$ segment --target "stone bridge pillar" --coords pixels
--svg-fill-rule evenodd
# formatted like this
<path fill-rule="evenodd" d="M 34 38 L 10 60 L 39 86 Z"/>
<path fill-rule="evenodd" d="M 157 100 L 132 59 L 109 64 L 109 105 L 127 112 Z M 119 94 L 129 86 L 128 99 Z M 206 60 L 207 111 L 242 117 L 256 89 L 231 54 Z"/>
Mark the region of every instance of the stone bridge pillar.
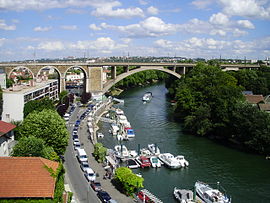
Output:
<path fill-rule="evenodd" d="M 65 90 L 66 90 L 65 77 L 61 75 L 60 78 L 60 88 L 59 93 Z"/>
<path fill-rule="evenodd" d="M 129 72 L 129 66 L 124 66 L 124 72 Z"/>
<path fill-rule="evenodd" d="M 88 80 L 87 84 L 89 84 L 88 87 L 89 92 L 102 92 L 103 90 L 103 78 L 102 80 L 103 72 L 103 68 L 101 67 L 89 67 L 89 79 L 86 80 Z"/>
<path fill-rule="evenodd" d="M 116 77 L 116 71 L 117 73 L 116 68 L 116 66 L 112 66 L 111 69 L 111 79 L 115 79 Z"/>

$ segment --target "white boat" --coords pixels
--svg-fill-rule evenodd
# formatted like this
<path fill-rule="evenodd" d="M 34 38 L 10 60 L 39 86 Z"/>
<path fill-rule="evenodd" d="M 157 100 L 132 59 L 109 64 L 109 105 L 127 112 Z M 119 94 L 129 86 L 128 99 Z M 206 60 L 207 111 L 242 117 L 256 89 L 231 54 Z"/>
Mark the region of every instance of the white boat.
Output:
<path fill-rule="evenodd" d="M 99 132 L 97 135 L 97 138 L 104 138 L 104 134 L 103 134 Z"/>
<path fill-rule="evenodd" d="M 195 201 L 193 199 L 193 192 L 191 190 L 179 189 L 175 187 L 174 190 L 173 194 L 177 201 L 178 199 L 178 202 L 185 203 L 195 203 Z"/>
<path fill-rule="evenodd" d="M 189 166 L 189 162 L 185 159 L 183 155 L 179 155 L 175 157 L 179 162 L 182 167 L 185 167 Z"/>
<path fill-rule="evenodd" d="M 148 144 L 148 148 L 151 153 L 155 155 L 159 155 L 160 154 L 160 150 L 156 144 Z"/>
<path fill-rule="evenodd" d="M 115 111 L 117 115 L 124 115 L 124 111 L 118 108 L 115 110 Z"/>
<path fill-rule="evenodd" d="M 151 152 L 147 149 L 146 148 L 142 148 L 141 150 L 140 148 L 140 155 L 148 157 L 149 156 L 151 156 Z"/>
<path fill-rule="evenodd" d="M 117 124 L 113 123 L 112 122 L 110 131 L 112 135 L 117 135 L 120 129 Z"/>
<path fill-rule="evenodd" d="M 116 156 L 120 158 L 124 158 L 129 157 L 129 152 L 126 146 L 124 145 L 117 145 L 114 147 L 116 154 Z"/>
<path fill-rule="evenodd" d="M 134 138 L 135 136 L 134 130 L 133 129 L 128 127 L 129 128 L 125 128 L 125 130 L 127 138 Z"/>
<path fill-rule="evenodd" d="M 179 162 L 172 154 L 168 153 L 164 153 L 159 155 L 158 154 L 158 158 L 166 165 L 170 168 L 175 169 L 177 169 L 181 167 L 181 164 L 180 166 Z"/>
<path fill-rule="evenodd" d="M 139 168 L 141 166 L 137 163 L 138 162 L 134 160 L 136 159 L 129 159 L 125 162 L 127 163 L 127 167 L 133 169 L 135 168 Z"/>
<path fill-rule="evenodd" d="M 198 180 L 195 184 L 195 186 L 196 194 L 206 203 L 231 203 L 231 198 L 225 194 L 224 194 L 218 189 L 214 189 L 207 184 L 199 181 Z M 219 185 L 219 182 L 216 184 Z"/>
<path fill-rule="evenodd" d="M 143 95 L 142 100 L 144 102 L 149 102 L 152 98 L 152 93 L 151 92 L 147 92 Z"/>
<path fill-rule="evenodd" d="M 155 156 L 151 156 L 153 157 L 150 157 L 150 160 L 152 167 L 157 168 L 161 167 L 161 163 L 159 159 Z"/>
<path fill-rule="evenodd" d="M 121 134 L 117 134 L 116 138 L 117 138 L 118 141 L 122 141 L 124 139 L 122 135 Z"/>
<path fill-rule="evenodd" d="M 129 153 L 130 157 L 137 157 L 138 155 L 139 154 L 135 151 L 137 150 L 130 150 Z"/>

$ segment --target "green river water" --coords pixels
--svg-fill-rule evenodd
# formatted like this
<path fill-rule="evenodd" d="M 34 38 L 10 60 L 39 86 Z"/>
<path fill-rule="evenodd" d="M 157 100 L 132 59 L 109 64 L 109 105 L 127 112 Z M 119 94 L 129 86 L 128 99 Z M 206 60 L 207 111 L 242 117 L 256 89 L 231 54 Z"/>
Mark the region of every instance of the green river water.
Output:
<path fill-rule="evenodd" d="M 119 107 L 123 109 L 135 132 L 136 136 L 132 141 L 123 141 L 129 150 L 138 148 L 138 143 L 141 147 L 147 147 L 147 144 L 153 143 L 157 143 L 162 153 L 169 152 L 175 155 L 183 154 L 189 162 L 190 166 L 185 169 L 172 170 L 165 167 L 164 166 L 158 169 L 148 168 L 150 169 L 135 169 L 134 172 L 141 173 L 145 180 L 144 183 L 145 188 L 149 190 L 164 202 L 176 202 L 172 195 L 174 187 L 190 189 L 193 188 L 195 181 L 199 180 L 208 183 L 216 183 L 218 180 L 226 190 L 228 194 L 232 196 L 232 203 L 265 203 L 270 202 L 270 162 L 263 157 L 238 151 L 216 143 L 210 140 L 190 135 L 184 134 L 180 123 L 174 121 L 172 112 L 174 107 L 168 102 L 166 95 L 166 89 L 163 83 L 140 88 L 134 88 L 122 93 L 120 97 L 125 100 L 125 104 Z M 109 127 L 108 123 L 102 123 L 101 130 L 105 135 L 102 141 L 105 146 L 109 148 L 113 148 L 117 144 L 117 140 L 108 133 Z M 150 103 L 143 104 L 141 98 L 146 91 L 151 91 L 153 94 L 153 98 Z"/>

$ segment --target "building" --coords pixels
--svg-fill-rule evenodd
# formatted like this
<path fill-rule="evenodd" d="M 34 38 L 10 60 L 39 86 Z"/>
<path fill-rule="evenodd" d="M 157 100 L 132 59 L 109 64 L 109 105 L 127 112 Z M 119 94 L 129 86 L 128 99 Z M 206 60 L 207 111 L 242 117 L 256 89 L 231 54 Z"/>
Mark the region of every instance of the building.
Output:
<path fill-rule="evenodd" d="M 37 157 L 0 157 L 0 199 L 8 199 L 43 198 L 50 198 L 50 199 L 54 198 L 54 193 L 56 181 L 56 177 L 53 177 L 50 171 L 51 169 L 55 172 L 59 166 L 58 162 L 48 160 L 43 158 Z"/>
<path fill-rule="evenodd" d="M 13 129 L 17 127 L 16 126 L 10 123 L 5 123 L 7 122 L 0 121 L 0 157 L 5 156 L 10 156 L 12 149 L 15 144 Z"/>
<path fill-rule="evenodd" d="M 32 79 L 31 79 L 27 85 L 15 85 L 12 87 L 3 91 L 3 107 L 2 120 L 7 122 L 16 121 L 21 121 L 23 120 L 23 116 L 24 104 L 28 102 L 28 101 L 41 99 L 45 97 L 48 97 L 53 100 L 58 98 L 58 93 L 59 89 L 58 84 L 58 80 L 49 80 L 42 78 L 44 79 L 38 78 L 35 83 Z"/>
<path fill-rule="evenodd" d="M 5 69 L 0 68 L 0 85 L 2 89 L 6 89 L 6 74 L 4 70 Z"/>
<path fill-rule="evenodd" d="M 249 104 L 256 105 L 259 103 L 264 103 L 264 99 L 263 95 L 244 95 L 246 99 L 246 100 Z"/>

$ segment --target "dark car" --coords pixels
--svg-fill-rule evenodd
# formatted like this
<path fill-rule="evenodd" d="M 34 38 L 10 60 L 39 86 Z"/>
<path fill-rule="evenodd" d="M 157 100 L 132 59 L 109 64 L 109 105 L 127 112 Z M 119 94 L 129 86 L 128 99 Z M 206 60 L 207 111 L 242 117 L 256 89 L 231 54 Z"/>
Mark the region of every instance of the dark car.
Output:
<path fill-rule="evenodd" d="M 98 191 L 97 194 L 98 197 L 101 201 L 106 203 L 109 202 L 109 201 L 111 198 L 109 194 L 105 191 Z"/>
<path fill-rule="evenodd" d="M 101 183 L 99 182 L 93 182 L 92 181 L 91 186 L 94 191 L 101 191 L 102 187 L 101 189 Z"/>

